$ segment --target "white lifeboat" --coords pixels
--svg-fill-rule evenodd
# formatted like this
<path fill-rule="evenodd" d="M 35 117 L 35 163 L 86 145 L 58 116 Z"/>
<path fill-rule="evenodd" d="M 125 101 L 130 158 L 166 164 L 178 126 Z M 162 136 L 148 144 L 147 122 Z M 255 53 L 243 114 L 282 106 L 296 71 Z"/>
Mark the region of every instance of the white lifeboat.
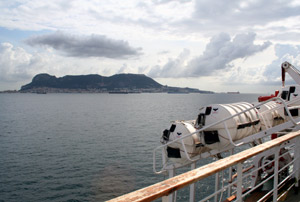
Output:
<path fill-rule="evenodd" d="M 200 140 L 207 148 L 213 149 L 224 148 L 230 144 L 230 137 L 234 141 L 238 140 L 258 132 L 260 129 L 260 122 L 257 109 L 254 108 L 250 110 L 221 123 L 213 126 L 203 131 L 203 135 L 201 135 Z M 196 122 L 195 127 L 198 128 L 212 124 L 237 114 L 249 108 L 253 107 L 253 105 L 245 102 L 240 103 L 226 104 L 216 104 L 205 107 L 201 109 Z M 229 133 L 228 135 L 227 130 Z"/>
<path fill-rule="evenodd" d="M 284 114 L 284 109 L 282 105 L 275 102 L 276 101 L 270 101 L 266 103 L 257 107 L 258 112 L 259 110 L 259 115 L 261 123 L 262 130 L 267 130 L 265 129 L 273 127 L 284 122 L 285 115 Z M 281 107 L 279 106 L 281 105 Z"/>
<path fill-rule="evenodd" d="M 190 158 L 191 158 L 202 153 L 206 151 L 208 151 L 208 149 L 202 146 L 200 141 L 199 134 L 193 134 L 193 135 L 186 138 L 182 139 L 183 143 L 183 145 L 181 141 L 177 141 L 168 145 L 166 149 L 166 156 L 174 162 L 180 163 L 184 163 L 187 159 L 186 154 Z M 195 121 L 196 120 L 193 120 L 189 121 L 178 121 L 172 122 L 170 129 L 166 129 L 163 133 L 162 139 L 162 143 L 166 143 L 171 141 L 176 140 L 182 137 L 190 134 L 195 132 L 196 128 L 194 127 Z M 185 153 L 185 149 L 186 151 L 188 153 Z"/>

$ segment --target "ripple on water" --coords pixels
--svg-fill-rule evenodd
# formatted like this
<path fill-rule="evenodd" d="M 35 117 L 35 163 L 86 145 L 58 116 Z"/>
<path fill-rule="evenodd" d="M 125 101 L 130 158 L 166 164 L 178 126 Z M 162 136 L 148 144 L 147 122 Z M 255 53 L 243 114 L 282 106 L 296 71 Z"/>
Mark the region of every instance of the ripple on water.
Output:
<path fill-rule="evenodd" d="M 257 95 L 246 96 L 241 94 L 236 96 L 191 94 L 181 95 L 155 94 L 121 95 L 97 94 L 47 94 L 42 96 L 34 94 L 0 94 L 0 201 L 43 201 L 47 202 L 58 201 L 104 201 L 128 192 L 144 187 L 162 180 L 164 176 L 154 175 L 152 169 L 152 150 L 159 145 L 159 136 L 164 127 L 169 127 L 170 120 L 181 119 L 192 119 L 196 117 L 200 106 L 206 105 L 208 100 L 215 102 L 230 102 L 245 101 L 251 97 L 256 101 Z"/>

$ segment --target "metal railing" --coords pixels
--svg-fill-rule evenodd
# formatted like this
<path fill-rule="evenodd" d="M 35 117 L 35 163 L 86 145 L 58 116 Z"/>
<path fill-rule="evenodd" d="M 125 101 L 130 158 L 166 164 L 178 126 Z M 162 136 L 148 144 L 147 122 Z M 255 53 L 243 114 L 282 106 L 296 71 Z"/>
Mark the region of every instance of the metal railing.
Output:
<path fill-rule="evenodd" d="M 227 197 L 240 202 L 251 195 L 255 191 L 260 190 L 260 187 L 267 182 L 272 182 L 271 188 L 256 201 L 261 201 L 269 197 L 273 197 L 273 201 L 277 201 L 280 196 L 280 188 L 289 181 L 295 177 L 295 186 L 299 186 L 298 182 L 300 175 L 300 131 L 296 132 L 292 132 L 254 147 L 214 162 L 173 177 L 153 185 L 119 197 L 111 200 L 109 202 L 134 201 L 139 201 L 143 202 L 148 201 L 152 201 L 162 197 L 164 201 L 177 201 L 173 193 L 182 188 L 190 185 L 191 188 L 196 189 L 193 184 L 214 175 L 218 176 L 215 181 L 216 183 L 214 193 L 208 196 L 202 197 L 201 202 L 208 201 L 223 201 L 223 199 Z M 243 170 L 243 166 L 247 166 L 249 159 L 266 155 L 265 153 L 274 155 L 274 158 L 261 166 Z M 274 164 L 272 173 L 266 176 L 253 186 L 246 185 L 256 172 L 262 172 L 268 166 Z M 220 174 L 226 172 L 227 169 L 232 170 L 233 167 L 236 167 L 237 172 L 234 176 L 227 180 L 227 184 L 221 183 L 219 179 Z M 279 166 L 281 159 L 284 158 L 287 153 L 280 153 L 283 148 L 287 148 L 288 151 L 294 155 L 291 161 L 283 166 Z M 191 190 L 190 193 L 190 201 L 195 201 L 195 190 Z M 228 196 L 223 195 L 226 191 Z M 282 178 L 282 173 L 284 174 Z"/>

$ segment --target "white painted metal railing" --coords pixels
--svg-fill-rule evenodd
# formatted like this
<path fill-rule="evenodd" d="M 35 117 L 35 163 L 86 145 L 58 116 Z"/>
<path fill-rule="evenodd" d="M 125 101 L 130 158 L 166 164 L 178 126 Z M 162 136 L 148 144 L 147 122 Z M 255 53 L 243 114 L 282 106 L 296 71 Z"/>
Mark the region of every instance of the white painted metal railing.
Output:
<path fill-rule="evenodd" d="M 230 183 L 231 179 L 225 179 L 230 182 L 225 186 L 219 188 L 219 180 L 216 180 L 216 186 L 217 188 L 214 193 L 200 200 L 200 202 L 211 201 L 224 201 L 226 198 L 219 196 L 226 191 L 228 192 L 228 196 L 232 196 L 232 198 L 236 198 L 235 201 L 242 201 L 246 196 L 250 196 L 254 191 L 258 191 L 260 187 L 266 184 L 273 184 L 272 188 L 267 191 L 260 199 L 255 199 L 258 201 L 262 201 L 269 197 L 273 197 L 273 201 L 277 201 L 279 193 L 278 192 L 280 187 L 285 183 L 295 178 L 294 182 L 298 182 L 299 178 L 300 154 L 299 146 L 300 148 L 300 135 L 296 138 L 283 142 L 281 142 L 272 148 L 271 148 L 259 154 L 262 155 L 267 155 L 271 153 L 275 155 L 274 159 L 267 163 L 258 167 L 253 167 L 244 173 L 242 168 L 245 167 L 245 161 L 237 163 L 233 167 L 237 167 L 237 176 L 235 180 Z M 274 169 L 273 173 L 265 179 L 258 183 L 257 185 L 248 187 L 248 182 L 251 182 L 251 178 L 256 172 L 263 171 L 266 166 L 272 166 L 272 163 Z M 289 152 L 293 152 L 294 156 L 293 160 L 279 169 L 279 165 L 280 159 L 285 157 L 288 154 L 286 153 L 280 155 L 280 150 L 284 147 L 289 147 Z M 284 178 L 279 178 L 283 175 L 282 173 L 288 170 L 288 174 L 284 175 Z M 218 179 L 219 173 L 224 171 L 221 171 L 216 174 L 216 179 Z M 231 193 L 232 187 L 236 187 L 234 191 Z M 243 192 L 243 189 L 249 187 L 247 188 L 249 189 Z M 232 170 L 232 167 L 227 168 Z"/>
<path fill-rule="evenodd" d="M 287 102 L 278 97 L 272 99 L 252 107 L 244 111 L 222 120 L 204 127 L 192 133 L 169 142 L 156 148 L 153 153 L 153 168 L 155 173 L 168 173 L 169 179 L 148 187 L 111 200 L 114 201 L 151 201 L 156 199 L 162 197 L 163 201 L 175 202 L 177 197 L 177 190 L 189 185 L 189 201 L 194 202 L 197 198 L 200 202 L 209 201 L 215 201 L 213 202 L 223 201 L 227 198 L 235 199 L 233 201 L 242 201 L 247 197 L 257 191 L 265 184 L 272 184 L 272 188 L 268 190 L 261 199 L 257 199 L 259 202 L 272 195 L 274 201 L 281 197 L 278 189 L 295 177 L 296 181 L 295 186 L 299 186 L 298 183 L 300 175 L 300 117 L 293 117 L 288 107 L 300 102 L 300 98 Z M 260 113 L 266 129 L 257 133 L 237 141 L 232 141 L 229 130 L 226 131 L 231 144 L 225 148 L 212 150 L 194 157 L 190 158 L 184 144 L 184 139 L 207 129 L 222 122 L 227 129 L 226 121 L 269 102 L 274 101 L 282 103 L 282 105 Z M 175 142 L 179 142 L 182 146 L 186 158 L 190 161 L 184 165 L 173 163 L 168 164 L 168 160 L 165 152 L 165 148 Z M 200 183 L 204 180 L 215 174 L 214 192 L 207 196 L 201 196 L 200 201 L 196 183 Z M 268 113 L 272 113 L 273 110 L 285 110 L 288 120 L 281 124 L 272 127 L 265 117 Z M 278 134 L 279 138 L 269 141 L 244 151 L 234 154 L 234 148 L 268 137 L 274 133 Z M 201 167 L 197 168 L 196 164 L 200 160 L 223 152 L 229 152 L 228 157 L 219 160 Z M 279 167 L 280 161 L 287 153 L 280 154 L 281 148 L 287 148 L 288 152 L 294 155 L 288 164 Z M 175 176 L 176 169 L 190 164 L 191 171 L 186 172 Z M 162 163 L 161 169 L 157 170 L 156 160 L 159 149 L 161 151 Z M 261 161 L 265 157 L 270 155 L 274 157 L 265 162 L 267 164 L 257 163 L 257 159 Z M 264 169 L 269 166 L 273 166 L 273 170 L 271 174 L 266 173 Z M 254 183 L 254 176 L 258 176 L 258 173 L 264 180 Z M 282 173 L 286 173 L 282 179 Z"/>
<path fill-rule="evenodd" d="M 259 199 L 256 201 L 261 201 L 268 197 L 273 197 L 273 201 L 277 201 L 281 196 L 280 187 L 295 178 L 292 182 L 299 188 L 300 166 L 300 131 L 290 133 L 252 148 L 227 157 L 223 159 L 214 162 L 173 177 L 156 184 L 111 200 L 110 202 L 133 201 L 151 201 L 163 197 L 163 201 L 176 201 L 175 192 L 183 187 L 191 185 L 197 182 L 200 182 L 213 175 L 218 176 L 223 172 L 226 173 L 226 170 L 236 167 L 237 171 L 236 178 L 231 181 L 226 178 L 227 184 L 225 185 L 216 178 L 216 189 L 213 194 L 203 197 L 199 202 L 210 201 L 223 201 L 225 197 L 224 193 L 227 192 L 227 197 L 235 198 L 234 201 L 242 201 L 261 186 L 271 181 L 272 187 Z M 267 176 L 259 183 L 249 189 L 245 190 L 248 186 L 247 183 L 254 173 L 264 169 L 267 164 L 243 172 L 243 167 L 247 166 L 249 159 L 264 155 L 264 153 L 272 153 L 276 156 L 270 163 L 274 163 L 274 173 Z M 280 155 L 280 150 L 284 147 L 294 154 L 293 160 L 279 169 L 278 168 L 281 158 L 283 158 L 286 153 Z M 190 201 L 195 201 L 195 194 L 198 190 L 196 189 L 190 192 Z M 288 173 L 281 177 L 281 173 L 286 171 L 288 168 Z"/>

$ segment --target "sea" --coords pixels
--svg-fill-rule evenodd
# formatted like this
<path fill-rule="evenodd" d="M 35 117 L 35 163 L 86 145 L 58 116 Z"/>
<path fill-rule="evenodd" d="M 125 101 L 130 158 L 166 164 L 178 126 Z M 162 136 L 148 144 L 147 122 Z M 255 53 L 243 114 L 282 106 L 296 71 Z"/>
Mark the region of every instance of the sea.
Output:
<path fill-rule="evenodd" d="M 129 192 L 142 188 L 166 179 L 166 175 L 158 175 L 153 173 L 153 149 L 160 145 L 160 138 L 163 130 L 170 127 L 170 121 L 195 119 L 199 112 L 200 107 L 215 103 L 231 103 L 243 101 L 250 102 L 256 102 L 259 95 L 255 94 L 170 94 L 163 93 L 125 94 L 45 94 L 17 93 L 15 94 L 0 94 L 0 201 L 43 201 L 47 202 L 60 201 L 105 201 Z M 214 189 L 214 184 L 197 184 L 197 189 L 203 192 Z M 187 201 L 188 192 L 178 196 L 178 201 Z"/>

